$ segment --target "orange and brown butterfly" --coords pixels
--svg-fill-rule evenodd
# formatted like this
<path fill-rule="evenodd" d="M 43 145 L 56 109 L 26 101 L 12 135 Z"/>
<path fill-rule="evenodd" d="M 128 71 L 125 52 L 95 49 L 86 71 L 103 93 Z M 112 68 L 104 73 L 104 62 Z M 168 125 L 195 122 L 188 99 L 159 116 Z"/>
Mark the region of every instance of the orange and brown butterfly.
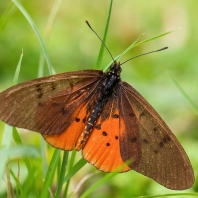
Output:
<path fill-rule="evenodd" d="M 125 172 L 130 170 L 134 170 L 153 179 L 162 185 L 170 189 L 183 190 L 192 186 L 194 182 L 194 176 L 192 168 L 188 158 L 184 150 L 174 135 L 166 124 L 158 114 L 144 98 L 130 85 L 120 80 L 121 68 L 119 62 L 114 61 L 109 71 L 105 73 L 99 70 L 86 70 L 63 73 L 37 79 L 19 84 L 8 89 L 0 93 L 0 119 L 10 125 L 39 132 L 43 136 L 46 141 L 54 147 L 66 150 L 76 149 L 78 151 L 82 150 L 82 155 L 87 161 L 98 169 L 105 172 L 111 172 L 117 170 L 120 166 L 119 172 Z M 131 163 L 125 163 L 126 161 Z"/>

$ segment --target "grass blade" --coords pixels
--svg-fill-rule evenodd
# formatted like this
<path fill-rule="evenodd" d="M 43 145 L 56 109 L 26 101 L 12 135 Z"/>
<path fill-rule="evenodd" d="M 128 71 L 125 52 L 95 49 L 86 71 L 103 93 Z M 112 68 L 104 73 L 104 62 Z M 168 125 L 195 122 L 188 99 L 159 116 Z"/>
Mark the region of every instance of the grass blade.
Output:
<path fill-rule="evenodd" d="M 22 48 L 22 53 L 21 53 L 19 61 L 17 65 L 17 67 L 15 71 L 15 74 L 13 80 L 13 85 L 16 85 L 18 81 L 19 74 L 20 72 L 21 66 L 23 55 L 23 50 Z"/>
<path fill-rule="evenodd" d="M 167 32 L 156 36 L 145 40 L 140 42 L 133 46 L 135 47 L 139 46 L 145 43 L 156 39 L 169 34 L 179 30 L 182 28 L 178 28 L 178 29 L 170 31 Z"/>
<path fill-rule="evenodd" d="M 142 37 L 143 36 L 145 35 L 143 34 L 137 39 L 123 52 L 114 59 L 117 61 L 118 61 L 130 50 L 143 44 L 147 42 L 149 42 L 156 39 L 169 34 L 174 32 L 180 29 L 175 29 L 177 30 L 170 31 L 156 36 L 142 41 L 140 42 L 138 42 Z M 108 69 L 109 71 L 109 68 L 113 62 L 112 60 L 103 70 L 105 73 Z"/>
<path fill-rule="evenodd" d="M 0 153 L 0 159 L 3 159 L 0 164 L 0 176 L 2 179 L 3 175 L 3 174 L 5 170 L 6 164 L 9 158 L 9 150 L 12 138 L 12 127 L 6 124 L 4 130 L 2 140 L 2 144 L 0 145 L 4 147 L 5 148 L 1 148 Z"/>
<path fill-rule="evenodd" d="M 12 1 L 2 16 L 0 20 L 0 34 L 6 25 L 8 20 L 9 20 L 9 16 L 13 7 L 13 5 Z"/>
<path fill-rule="evenodd" d="M 67 182 L 74 174 L 75 176 L 76 171 L 77 172 L 87 163 L 85 159 L 83 158 L 81 158 L 72 168 L 69 173 L 68 173 L 64 179 L 64 182 Z"/>
<path fill-rule="evenodd" d="M 69 155 L 68 151 L 64 151 L 64 153 L 62 163 L 60 174 L 60 176 L 57 189 L 56 193 L 55 198 L 57 198 L 61 197 L 61 193 L 62 187 L 64 183 L 64 178 L 66 170 L 68 159 L 68 155 Z"/>
<path fill-rule="evenodd" d="M 31 189 L 34 194 L 35 197 L 38 198 L 39 196 L 39 194 L 36 184 L 37 181 L 35 179 L 35 170 L 33 169 L 31 164 L 29 160 L 27 155 L 25 155 L 21 158 L 23 158 L 23 162 L 24 161 L 28 171 L 28 178 L 25 180 L 30 181 L 31 181 Z M 22 141 L 16 129 L 17 128 L 13 128 L 13 139 L 14 139 L 16 144 L 19 145 L 23 145 Z M 25 188 L 24 188 L 24 189 L 28 190 Z"/>
<path fill-rule="evenodd" d="M 95 68 L 98 69 L 100 68 L 102 61 L 105 47 L 104 44 L 106 41 L 106 37 L 108 32 L 108 29 L 110 21 L 111 14 L 113 2 L 113 0 L 111 0 L 110 3 L 108 14 L 107 21 L 106 20 L 106 25 L 104 35 L 102 40 L 104 40 L 102 41 L 104 42 L 100 44 L 102 45 L 101 46 L 98 57 Z"/>
<path fill-rule="evenodd" d="M 109 173 L 107 174 L 91 186 L 79 197 L 84 198 L 85 198 L 89 196 L 93 191 L 102 185 L 104 185 L 106 183 L 118 173 L 116 172 L 112 172 L 114 173 Z"/>
<path fill-rule="evenodd" d="M 69 163 L 68 170 L 68 172 L 69 174 L 72 169 L 74 162 L 76 154 L 76 150 L 73 150 L 72 153 Z M 70 182 L 70 179 L 69 179 L 66 184 L 64 192 L 64 197 L 67 197 L 68 190 Z M 64 180 L 65 182 L 65 179 Z"/>
<path fill-rule="evenodd" d="M 184 96 L 191 106 L 193 110 L 196 114 L 198 117 L 198 106 L 196 104 L 188 95 L 182 88 L 176 80 L 169 74 L 168 74 L 171 79 L 178 89 L 179 89 L 183 96 Z"/>
<path fill-rule="evenodd" d="M 44 43 L 47 44 L 49 40 L 49 39 L 52 29 L 55 19 L 56 16 L 61 5 L 62 1 L 63 0 L 55 0 L 54 5 L 53 3 L 52 9 L 48 18 L 47 23 L 45 29 Z M 44 71 L 44 65 L 45 61 L 44 57 L 44 53 L 41 52 L 40 55 L 39 62 L 38 73 L 38 77 L 42 77 L 44 72 L 43 69 Z M 53 70 L 52 68 L 52 73 L 54 74 Z"/>
<path fill-rule="evenodd" d="M 116 57 L 115 60 L 118 61 L 130 50 L 134 47 L 137 42 L 142 38 L 143 35 L 144 37 L 144 34 L 143 34 L 139 37 L 131 44 L 129 46 L 126 50 Z M 102 70 L 105 72 L 108 70 L 111 65 L 112 65 L 113 61 L 112 61 Z"/>
<path fill-rule="evenodd" d="M 49 188 L 50 188 L 54 177 L 57 164 L 58 160 L 60 156 L 60 151 L 59 149 L 55 149 L 51 160 L 48 168 L 46 176 L 44 182 L 40 196 L 41 197 L 48 197 L 49 193 Z"/>
<path fill-rule="evenodd" d="M 16 0 L 12 0 L 12 1 L 17 7 L 21 12 L 29 23 L 33 30 L 39 42 L 42 49 L 47 63 L 48 69 L 50 74 L 52 74 L 52 70 L 50 60 L 45 47 L 40 35 L 38 30 L 34 22 L 28 13 L 20 3 Z"/>

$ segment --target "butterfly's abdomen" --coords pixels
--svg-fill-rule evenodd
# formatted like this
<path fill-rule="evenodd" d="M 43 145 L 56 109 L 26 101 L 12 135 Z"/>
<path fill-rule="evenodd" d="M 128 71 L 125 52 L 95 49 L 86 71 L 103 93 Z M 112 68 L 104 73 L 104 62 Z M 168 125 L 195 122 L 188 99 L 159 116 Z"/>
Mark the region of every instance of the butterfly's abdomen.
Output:
<path fill-rule="evenodd" d="M 106 103 L 107 99 L 103 99 L 102 101 L 98 100 L 93 109 L 90 116 L 89 117 L 82 134 L 76 146 L 76 150 L 79 150 L 83 148 L 86 143 L 86 142 L 88 139 L 93 128 L 93 127 L 95 124 L 103 108 Z"/>
<path fill-rule="evenodd" d="M 120 80 L 120 72 L 114 71 L 118 66 L 114 64 L 111 68 L 109 72 L 107 73 L 106 74 L 103 81 L 102 81 L 101 85 L 98 90 L 98 96 L 96 100 L 96 102 L 89 117 L 87 121 L 84 129 L 80 137 L 77 142 L 76 146 L 76 150 L 82 150 L 87 141 L 91 133 L 96 122 L 102 111 L 104 106 L 107 102 L 110 97 L 115 93 L 116 93 L 116 86 Z"/>

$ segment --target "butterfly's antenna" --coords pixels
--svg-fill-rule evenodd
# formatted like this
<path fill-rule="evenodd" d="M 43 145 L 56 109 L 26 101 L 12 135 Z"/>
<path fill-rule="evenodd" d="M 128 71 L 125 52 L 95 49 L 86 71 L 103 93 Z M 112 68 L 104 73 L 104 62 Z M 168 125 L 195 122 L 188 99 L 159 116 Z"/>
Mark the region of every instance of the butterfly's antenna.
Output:
<path fill-rule="evenodd" d="M 136 57 L 131 58 L 120 64 L 121 65 L 122 65 L 129 61 L 138 57 L 142 56 L 156 52 L 162 51 L 168 49 L 168 47 L 164 47 L 162 48 L 157 50 L 151 51 L 140 55 L 134 56 Z"/>
<path fill-rule="evenodd" d="M 85 22 L 87 23 L 88 27 L 92 30 L 102 43 L 105 47 L 109 53 L 114 63 L 115 62 L 116 62 L 112 55 L 110 51 L 107 47 L 106 45 L 96 32 L 91 26 L 87 20 Z"/>

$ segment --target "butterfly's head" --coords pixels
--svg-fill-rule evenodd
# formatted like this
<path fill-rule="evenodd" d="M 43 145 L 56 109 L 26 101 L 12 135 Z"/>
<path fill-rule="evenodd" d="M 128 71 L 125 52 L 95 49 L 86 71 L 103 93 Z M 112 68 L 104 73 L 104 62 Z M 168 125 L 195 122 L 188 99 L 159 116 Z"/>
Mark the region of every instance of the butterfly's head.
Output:
<path fill-rule="evenodd" d="M 112 74 L 115 75 L 116 73 L 117 77 L 118 75 L 119 77 L 122 70 L 120 66 L 120 62 L 116 62 L 116 60 L 110 67 L 110 69 L 108 73 L 112 75 Z"/>

